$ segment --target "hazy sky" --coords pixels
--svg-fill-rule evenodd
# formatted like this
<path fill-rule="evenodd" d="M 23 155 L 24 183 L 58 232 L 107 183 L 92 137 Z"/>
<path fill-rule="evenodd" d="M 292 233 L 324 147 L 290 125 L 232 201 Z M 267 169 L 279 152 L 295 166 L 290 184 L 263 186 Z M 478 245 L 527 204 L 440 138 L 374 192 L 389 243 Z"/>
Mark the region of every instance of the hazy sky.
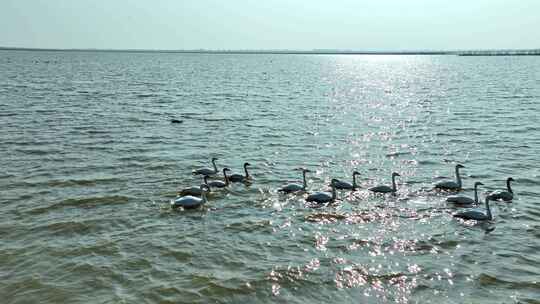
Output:
<path fill-rule="evenodd" d="M 302 1 L 296 0 L 192 0 L 8 0 L 0 0 L 0 46 L 38 47 L 47 48 L 131 48 L 154 49 L 308 49 L 346 49 L 369 50 L 507 48 L 540 48 L 540 0 L 444 0 L 345 0 L 341 1 L 319 0 Z"/>

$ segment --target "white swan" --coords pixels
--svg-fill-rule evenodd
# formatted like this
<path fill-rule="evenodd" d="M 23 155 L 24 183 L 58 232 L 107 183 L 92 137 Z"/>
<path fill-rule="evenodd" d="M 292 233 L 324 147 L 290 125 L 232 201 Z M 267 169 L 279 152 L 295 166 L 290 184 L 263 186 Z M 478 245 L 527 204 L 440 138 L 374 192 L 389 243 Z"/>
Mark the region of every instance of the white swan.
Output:
<path fill-rule="evenodd" d="M 306 178 L 306 174 L 307 172 L 311 172 L 309 169 L 301 168 L 303 177 L 303 183 L 302 185 L 296 184 L 290 184 L 286 185 L 279 189 L 278 190 L 279 192 L 290 193 L 302 191 L 305 191 L 307 186 Z"/>
<path fill-rule="evenodd" d="M 360 175 L 361 174 L 357 171 L 354 171 L 352 176 L 353 178 L 353 182 L 352 184 L 344 181 L 341 181 L 337 179 L 335 179 L 334 185 L 336 189 L 341 190 L 350 190 L 355 191 L 358 187 L 358 186 L 356 182 L 356 175 Z"/>
<path fill-rule="evenodd" d="M 483 183 L 479 182 L 475 182 L 474 187 L 474 199 L 471 198 L 466 196 L 460 195 L 456 195 L 448 196 L 446 200 L 448 202 L 457 204 L 462 205 L 467 205 L 478 204 L 478 192 L 477 190 L 478 186 L 483 185 Z"/>
<path fill-rule="evenodd" d="M 211 161 L 213 165 L 213 169 L 207 168 L 202 168 L 194 170 L 193 173 L 195 175 L 203 175 L 210 176 L 214 175 L 218 173 L 218 170 L 215 161 L 219 159 L 214 157 Z"/>
<path fill-rule="evenodd" d="M 458 163 L 455 167 L 455 171 L 456 181 L 441 181 L 435 184 L 434 187 L 436 189 L 454 191 L 458 191 L 462 189 L 462 181 L 459 173 L 459 169 L 462 168 L 466 168 L 462 165 Z"/>
<path fill-rule="evenodd" d="M 184 196 L 188 195 L 192 196 L 196 196 L 200 197 L 202 193 L 202 191 L 200 187 L 188 187 L 190 188 L 186 188 L 179 190 L 181 191 L 177 191 L 177 196 Z M 203 178 L 204 184 L 207 185 L 208 185 L 208 180 L 207 182 L 208 176 L 205 175 Z M 210 186 L 207 192 L 211 192 Z"/>
<path fill-rule="evenodd" d="M 248 172 L 247 167 L 252 165 L 250 163 L 246 162 L 243 166 L 245 175 L 237 174 L 231 174 L 233 175 L 229 176 L 229 180 L 232 182 L 245 182 L 251 179 L 251 177 Z"/>
<path fill-rule="evenodd" d="M 507 186 L 507 191 L 502 190 L 498 190 L 490 193 L 488 196 L 489 196 L 491 200 L 495 200 L 512 201 L 513 197 L 513 191 L 510 183 L 515 180 L 511 177 L 509 177 L 506 182 Z"/>
<path fill-rule="evenodd" d="M 332 179 L 331 184 L 330 182 L 331 190 L 332 188 L 331 193 L 325 192 L 317 192 L 309 195 L 306 199 L 307 202 L 314 202 L 320 204 L 334 202 L 336 199 L 336 189 L 335 184 L 337 181 L 336 179 Z"/>
<path fill-rule="evenodd" d="M 207 182 L 207 184 L 209 187 L 220 188 L 224 188 L 228 186 L 229 186 L 229 180 L 227 174 L 228 170 L 229 171 L 231 170 L 228 168 L 224 168 L 223 171 L 224 178 L 224 182 L 219 180 Z"/>
<path fill-rule="evenodd" d="M 395 194 L 397 190 L 395 179 L 396 176 L 400 176 L 401 175 L 393 171 L 392 176 L 392 187 L 390 187 L 386 185 L 380 185 L 373 187 L 369 188 L 368 190 L 373 192 L 376 193 L 393 193 Z"/>
<path fill-rule="evenodd" d="M 467 220 L 475 220 L 479 221 L 492 220 L 492 216 L 489 204 L 490 197 L 486 197 L 485 200 L 485 207 L 486 211 L 484 214 L 484 211 L 479 209 L 475 209 L 469 210 L 452 215 L 457 218 L 461 218 Z"/>
<path fill-rule="evenodd" d="M 175 200 L 171 201 L 171 207 L 174 208 L 182 207 L 185 209 L 194 209 L 199 207 L 203 205 L 207 202 L 206 193 L 209 189 L 210 188 L 206 185 L 204 184 L 200 186 L 201 194 L 201 198 L 192 196 L 185 196 L 178 198 Z"/>

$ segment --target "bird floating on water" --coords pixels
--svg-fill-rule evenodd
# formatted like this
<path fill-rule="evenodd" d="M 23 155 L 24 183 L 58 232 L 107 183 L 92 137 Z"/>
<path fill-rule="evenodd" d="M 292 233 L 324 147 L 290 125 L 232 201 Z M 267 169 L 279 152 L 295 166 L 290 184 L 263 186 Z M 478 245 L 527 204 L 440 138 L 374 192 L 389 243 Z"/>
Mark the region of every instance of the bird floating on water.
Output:
<path fill-rule="evenodd" d="M 182 189 L 179 191 L 177 193 L 178 196 L 184 196 L 188 195 L 193 196 L 198 196 L 200 197 L 202 193 L 202 189 L 199 187 L 191 187 Z M 208 181 L 207 183 L 208 176 L 204 176 L 203 179 L 205 185 L 208 185 Z M 211 192 L 211 190 L 209 186 L 207 192 Z"/>
<path fill-rule="evenodd" d="M 511 182 L 515 180 L 511 177 L 509 177 L 506 182 L 507 186 L 507 190 L 506 191 L 502 190 L 497 190 L 493 192 L 492 192 L 487 196 L 489 196 L 491 200 L 502 200 L 508 202 L 512 201 L 513 199 L 513 191 L 511 187 Z"/>
<path fill-rule="evenodd" d="M 231 170 L 228 168 L 223 168 L 224 182 L 222 181 L 217 180 L 208 182 L 207 183 L 208 186 L 216 188 L 224 188 L 230 185 L 229 180 L 227 173 L 228 172 Z"/>
<path fill-rule="evenodd" d="M 338 180 L 336 179 L 332 179 L 330 184 L 331 188 L 331 193 L 325 192 L 316 192 L 309 195 L 306 199 L 307 202 L 314 202 L 318 204 L 329 203 L 334 202 L 336 199 L 336 187 L 335 185 Z"/>
<path fill-rule="evenodd" d="M 335 180 L 334 185 L 336 189 L 341 190 L 350 190 L 355 191 L 358 187 L 357 183 L 356 182 L 356 175 L 360 175 L 361 174 L 357 171 L 354 171 L 352 175 L 353 182 L 352 183 L 352 184 L 347 182 L 338 180 L 339 179 L 333 179 Z"/>
<path fill-rule="evenodd" d="M 489 204 L 490 199 L 488 195 L 485 199 L 485 208 L 486 212 L 480 209 L 475 209 L 469 210 L 452 215 L 455 217 L 467 220 L 475 220 L 480 221 L 493 220 Z"/>
<path fill-rule="evenodd" d="M 294 184 L 288 184 L 277 190 L 279 191 L 277 192 L 290 193 L 302 191 L 305 191 L 307 186 L 306 177 L 306 173 L 311 172 L 309 169 L 301 168 L 298 170 L 302 170 L 303 180 L 303 184 L 301 185 L 293 183 Z"/>
<path fill-rule="evenodd" d="M 445 181 L 441 181 L 435 184 L 434 187 L 436 189 L 451 191 L 457 191 L 462 190 L 462 182 L 461 177 L 459 171 L 460 168 L 466 168 L 462 165 L 458 163 L 455 167 L 455 173 L 456 181 L 451 181 L 449 180 Z"/>
<path fill-rule="evenodd" d="M 479 182 L 475 182 L 474 187 L 474 199 L 471 198 L 463 195 L 456 195 L 448 196 L 446 200 L 448 202 L 457 204 L 462 205 L 467 205 L 478 204 L 478 186 L 483 185 L 483 183 Z"/>
<path fill-rule="evenodd" d="M 206 193 L 206 192 L 210 190 L 208 186 L 208 185 L 203 184 L 200 186 L 201 194 L 201 198 L 189 195 L 178 198 L 175 200 L 171 201 L 171 207 L 174 208 L 182 207 L 185 209 L 194 209 L 200 207 L 206 203 L 207 202 Z"/>
<path fill-rule="evenodd" d="M 251 180 L 251 176 L 249 174 L 247 167 L 252 165 L 246 161 L 243 166 L 245 175 L 237 174 L 231 174 L 233 175 L 229 176 L 229 180 L 232 182 L 246 182 L 250 180 Z"/>
<path fill-rule="evenodd" d="M 215 161 L 219 159 L 214 157 L 211 161 L 213 165 L 213 169 L 207 168 L 202 168 L 194 170 L 193 173 L 195 175 L 201 175 L 212 176 L 218 173 L 218 170 Z"/>
<path fill-rule="evenodd" d="M 368 190 L 373 192 L 376 193 L 383 193 L 383 194 L 387 193 L 391 193 L 395 194 L 397 192 L 397 188 L 395 180 L 396 175 L 397 176 L 402 176 L 398 173 L 394 172 L 392 174 L 392 187 L 390 187 L 386 185 L 380 185 L 373 187 L 369 188 Z"/>

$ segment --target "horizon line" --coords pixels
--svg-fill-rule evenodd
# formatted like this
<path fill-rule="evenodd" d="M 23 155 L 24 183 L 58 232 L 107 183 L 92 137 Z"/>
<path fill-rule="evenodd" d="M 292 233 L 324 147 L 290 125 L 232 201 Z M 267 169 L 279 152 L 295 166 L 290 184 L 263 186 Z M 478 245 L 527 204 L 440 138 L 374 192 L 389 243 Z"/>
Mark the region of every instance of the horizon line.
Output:
<path fill-rule="evenodd" d="M 540 48 L 520 49 L 473 49 L 451 50 L 431 50 L 427 49 L 419 50 L 362 50 L 340 49 L 312 49 L 308 50 L 304 49 L 206 49 L 202 48 L 196 49 L 152 49 L 128 48 L 124 49 L 108 48 L 47 48 L 25 47 L 0 46 L 0 50 L 27 51 L 55 51 L 78 52 L 121 52 L 144 53 L 169 53 L 228 54 L 302 54 L 343 55 L 540 55 Z"/>

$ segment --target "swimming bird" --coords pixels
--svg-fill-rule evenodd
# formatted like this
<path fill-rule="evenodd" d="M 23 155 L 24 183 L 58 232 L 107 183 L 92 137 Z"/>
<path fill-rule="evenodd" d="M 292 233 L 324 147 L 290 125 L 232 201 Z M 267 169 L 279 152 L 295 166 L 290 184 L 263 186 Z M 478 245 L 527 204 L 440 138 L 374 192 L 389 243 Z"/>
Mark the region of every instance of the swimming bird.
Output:
<path fill-rule="evenodd" d="M 306 173 L 308 172 L 312 172 L 308 169 L 302 168 L 300 168 L 302 171 L 303 179 L 303 183 L 302 185 L 296 184 L 288 184 L 279 189 L 278 188 L 278 192 L 290 193 L 302 191 L 305 191 L 307 186 L 306 177 Z"/>
<path fill-rule="evenodd" d="M 475 220 L 479 221 L 492 220 L 492 216 L 489 204 L 490 199 L 488 195 L 485 199 L 485 207 L 486 211 L 484 214 L 484 211 L 479 209 L 473 209 L 462 212 L 457 213 L 453 215 L 453 216 L 457 218 L 461 218 L 467 220 Z"/>
<path fill-rule="evenodd" d="M 243 166 L 245 174 L 245 176 L 240 174 L 231 174 L 233 175 L 229 176 L 229 180 L 232 182 L 245 182 L 252 179 L 248 172 L 247 167 L 252 165 L 246 161 Z"/>
<path fill-rule="evenodd" d="M 202 189 L 199 187 L 188 187 L 190 188 L 185 188 L 177 192 L 177 195 L 180 196 L 184 196 L 188 195 L 192 196 L 196 196 L 200 197 L 202 193 Z M 208 185 L 208 180 L 207 182 L 208 176 L 204 176 L 203 179 L 205 185 Z M 211 192 L 210 186 L 207 192 Z"/>
<path fill-rule="evenodd" d="M 513 191 L 510 183 L 515 180 L 511 177 L 509 177 L 506 182 L 507 186 L 507 191 L 502 190 L 498 190 L 490 193 L 488 196 L 489 196 L 491 200 L 499 200 L 508 201 L 506 202 L 512 201 L 513 197 Z"/>
<path fill-rule="evenodd" d="M 395 194 L 397 190 L 395 179 L 396 176 L 402 176 L 398 173 L 394 172 L 392 174 L 392 187 L 390 187 L 386 185 L 380 185 L 373 187 L 372 187 L 367 190 L 377 193 L 384 193 L 382 194 L 389 193 L 393 193 Z"/>
<path fill-rule="evenodd" d="M 458 163 L 455 167 L 455 171 L 456 181 L 441 181 L 435 184 L 434 187 L 436 189 L 451 191 L 458 191 L 462 189 L 462 181 L 459 173 L 459 169 L 462 168 L 466 168 L 462 165 Z"/>
<path fill-rule="evenodd" d="M 200 186 L 201 194 L 201 198 L 189 195 L 178 198 L 175 200 L 171 201 L 171 207 L 174 208 L 182 207 L 185 209 L 194 209 L 199 207 L 203 205 L 207 202 L 206 193 L 209 189 L 208 185 L 203 184 Z"/>
<path fill-rule="evenodd" d="M 218 159 L 214 157 L 211 161 L 213 165 L 213 169 L 207 168 L 203 168 L 197 169 L 193 171 L 193 174 L 196 175 L 200 174 L 201 175 L 212 176 L 218 173 L 218 170 L 215 161 L 218 160 Z"/>
<path fill-rule="evenodd" d="M 457 204 L 462 205 L 467 205 L 478 204 L 478 193 L 477 189 L 479 185 L 483 185 L 483 183 L 479 182 L 475 182 L 474 187 L 474 199 L 471 198 L 466 196 L 460 195 L 456 195 L 448 196 L 446 200 L 448 202 Z"/>
<path fill-rule="evenodd" d="M 353 183 L 351 184 L 347 182 L 338 180 L 339 179 L 335 179 L 334 185 L 336 189 L 341 190 L 350 190 L 355 191 L 358 187 L 358 186 L 356 182 L 356 175 L 360 175 L 361 174 L 357 171 L 354 171 L 352 176 L 353 178 Z"/>
<path fill-rule="evenodd" d="M 219 180 L 207 182 L 207 185 L 211 187 L 218 188 L 225 188 L 225 187 L 229 186 L 229 179 L 227 175 L 227 171 L 228 172 L 231 170 L 228 168 L 224 168 L 223 171 L 224 178 L 224 182 Z"/>
<path fill-rule="evenodd" d="M 320 204 L 334 202 L 336 198 L 336 190 L 335 183 L 339 180 L 335 179 L 332 179 L 330 185 L 332 190 L 331 193 L 325 192 L 316 192 L 309 195 L 306 199 L 307 202 L 314 202 Z"/>

